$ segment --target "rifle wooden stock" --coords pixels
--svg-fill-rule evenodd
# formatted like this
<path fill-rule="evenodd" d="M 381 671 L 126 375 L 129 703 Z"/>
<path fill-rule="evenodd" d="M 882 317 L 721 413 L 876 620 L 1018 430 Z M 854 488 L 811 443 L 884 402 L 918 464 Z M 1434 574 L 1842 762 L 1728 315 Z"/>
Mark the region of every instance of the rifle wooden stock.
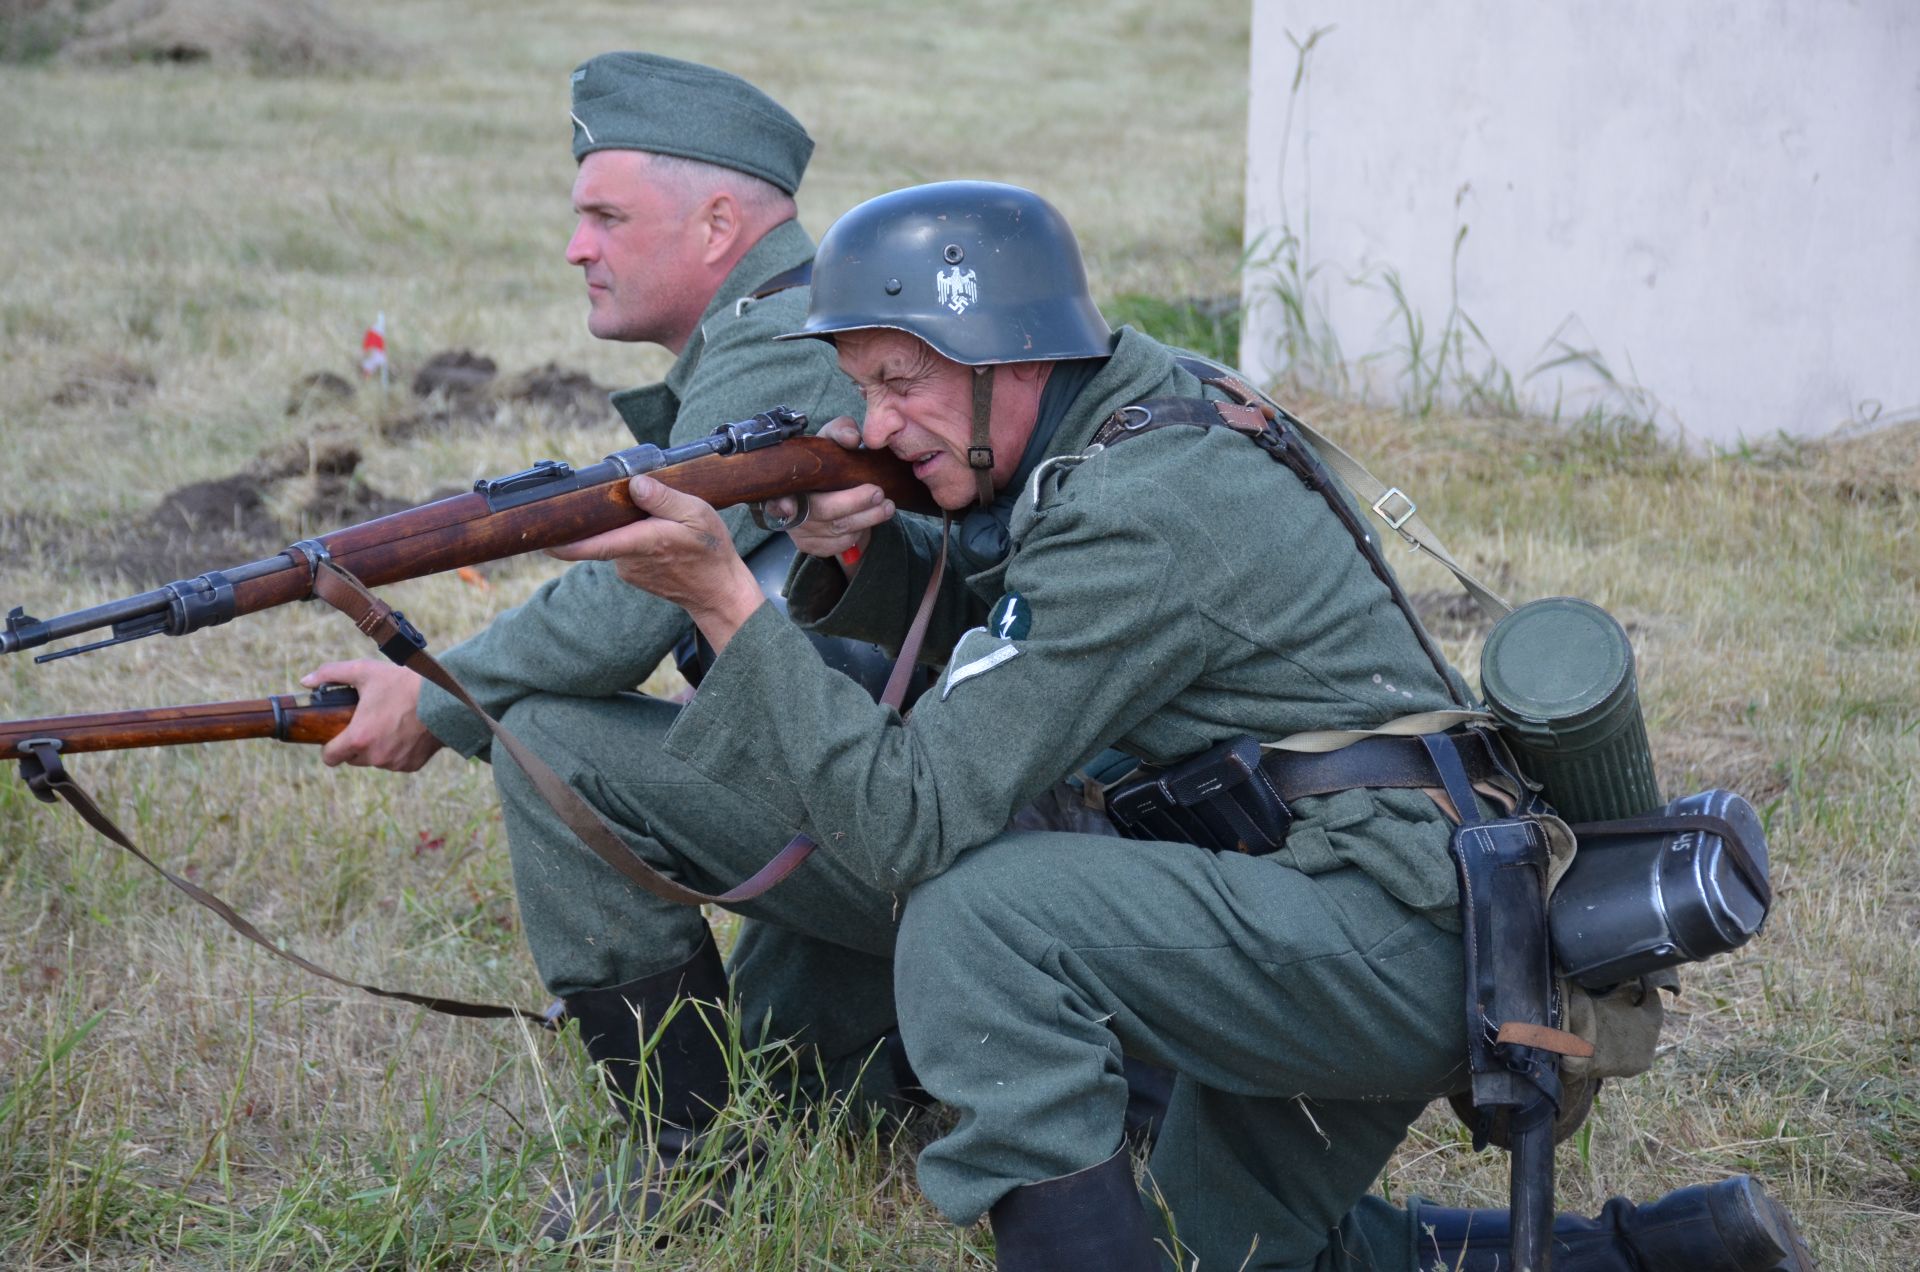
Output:
<path fill-rule="evenodd" d="M 56 739 L 62 754 L 169 746 L 261 738 L 311 745 L 325 744 L 346 727 L 358 702 L 351 690 L 335 687 L 317 693 L 305 703 L 293 695 L 277 695 L 269 698 L 0 722 L 0 761 L 25 759 L 21 744 L 32 739 Z"/>

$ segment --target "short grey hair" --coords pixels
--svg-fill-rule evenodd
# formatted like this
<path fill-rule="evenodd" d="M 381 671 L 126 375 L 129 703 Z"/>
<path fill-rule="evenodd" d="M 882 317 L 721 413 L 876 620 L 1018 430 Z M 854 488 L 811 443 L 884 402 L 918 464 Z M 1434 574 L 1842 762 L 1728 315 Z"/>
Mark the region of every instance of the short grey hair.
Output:
<path fill-rule="evenodd" d="M 749 220 L 788 217 L 794 215 L 795 205 L 792 196 L 770 182 L 732 168 L 699 160 L 649 151 L 646 175 L 677 195 L 683 207 L 721 192 L 731 194 Z"/>

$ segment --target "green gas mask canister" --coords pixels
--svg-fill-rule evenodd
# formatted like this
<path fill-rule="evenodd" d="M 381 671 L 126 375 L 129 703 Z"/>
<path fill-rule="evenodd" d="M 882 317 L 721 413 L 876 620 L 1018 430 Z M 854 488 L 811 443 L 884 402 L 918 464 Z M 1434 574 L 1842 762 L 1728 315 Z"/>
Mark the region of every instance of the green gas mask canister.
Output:
<path fill-rule="evenodd" d="M 1543 795 L 1568 822 L 1611 821 L 1661 808 L 1662 804 L 1638 696 L 1632 645 L 1619 623 L 1597 605 L 1573 597 L 1551 597 L 1525 604 L 1501 620 L 1487 639 L 1481 658 L 1482 691 L 1523 769 L 1544 785 Z"/>

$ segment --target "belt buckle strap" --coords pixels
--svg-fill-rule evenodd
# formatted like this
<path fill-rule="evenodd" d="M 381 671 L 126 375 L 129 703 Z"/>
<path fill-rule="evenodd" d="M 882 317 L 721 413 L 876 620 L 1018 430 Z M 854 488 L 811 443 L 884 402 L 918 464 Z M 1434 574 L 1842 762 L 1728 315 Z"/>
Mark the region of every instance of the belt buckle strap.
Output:
<path fill-rule="evenodd" d="M 1417 512 L 1417 504 L 1397 486 L 1388 489 L 1370 505 L 1373 512 L 1391 529 L 1399 533 L 1406 524 Z M 1387 506 L 1397 498 L 1404 506 L 1404 511 L 1387 512 Z"/>

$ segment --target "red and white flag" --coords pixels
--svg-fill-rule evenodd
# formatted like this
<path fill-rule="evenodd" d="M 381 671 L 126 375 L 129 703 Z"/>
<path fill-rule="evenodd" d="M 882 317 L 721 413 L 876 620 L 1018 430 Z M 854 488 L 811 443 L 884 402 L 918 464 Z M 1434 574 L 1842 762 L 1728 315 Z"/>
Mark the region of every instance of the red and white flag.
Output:
<path fill-rule="evenodd" d="M 363 376 L 371 376 L 377 372 L 384 372 L 387 364 L 384 311 L 377 315 L 375 323 L 365 332 L 362 343 L 362 359 L 360 365 Z"/>

